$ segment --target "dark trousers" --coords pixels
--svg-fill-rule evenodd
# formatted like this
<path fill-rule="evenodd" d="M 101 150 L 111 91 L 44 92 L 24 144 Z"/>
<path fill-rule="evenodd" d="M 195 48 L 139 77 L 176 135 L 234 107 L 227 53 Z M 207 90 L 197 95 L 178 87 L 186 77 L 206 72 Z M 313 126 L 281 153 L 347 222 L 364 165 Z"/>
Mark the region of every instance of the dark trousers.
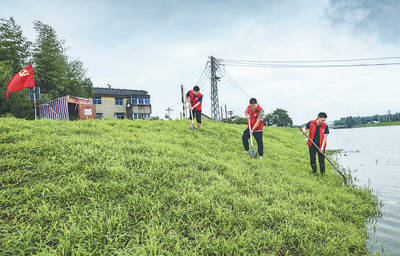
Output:
<path fill-rule="evenodd" d="M 308 147 L 310 148 L 309 149 L 310 163 L 313 173 L 316 173 L 317 171 L 316 157 L 316 153 L 318 153 L 318 157 L 320 169 L 321 174 L 324 174 L 325 172 L 325 161 L 324 163 L 325 158 L 323 154 L 319 152 L 319 150 L 313 145 Z"/>
<path fill-rule="evenodd" d="M 258 152 L 259 156 L 263 156 L 263 143 L 262 138 L 263 132 L 261 131 L 255 131 L 257 132 L 253 132 L 253 135 L 256 140 L 258 149 Z M 247 152 L 249 149 L 249 143 L 248 141 L 250 137 L 249 128 L 247 128 L 243 133 L 242 139 L 244 148 Z"/>
<path fill-rule="evenodd" d="M 201 110 L 192 110 L 193 114 L 194 118 L 195 117 L 198 124 L 201 124 Z M 190 110 L 189 113 L 189 119 L 192 120 L 193 120 L 193 118 Z"/>

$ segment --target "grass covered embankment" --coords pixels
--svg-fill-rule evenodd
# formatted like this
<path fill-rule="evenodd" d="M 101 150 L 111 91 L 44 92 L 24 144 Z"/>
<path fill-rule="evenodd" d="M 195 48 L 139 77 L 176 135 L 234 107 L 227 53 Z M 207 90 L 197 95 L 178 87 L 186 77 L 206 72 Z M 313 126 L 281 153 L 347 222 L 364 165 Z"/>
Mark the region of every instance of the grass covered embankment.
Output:
<path fill-rule="evenodd" d="M 187 121 L 155 121 L 99 120 L 69 122 L 44 120 L 28 121 L 10 118 L 1 118 L 0 124 L 0 255 L 32 254 L 91 255 L 190 255 L 333 255 L 366 254 L 366 220 L 377 212 L 376 200 L 369 191 L 343 186 L 341 177 L 329 169 L 323 178 L 310 174 L 307 149 L 302 135 L 297 129 L 267 128 L 264 133 L 264 160 L 252 159 L 242 151 L 241 136 L 245 126 L 231 125 L 206 121 L 202 130 L 194 133 L 188 129 Z"/>
<path fill-rule="evenodd" d="M 400 125 L 400 121 L 394 121 L 392 122 L 384 122 L 374 123 L 362 125 L 357 125 L 352 128 L 357 128 L 372 127 L 389 126 L 393 126 Z"/>

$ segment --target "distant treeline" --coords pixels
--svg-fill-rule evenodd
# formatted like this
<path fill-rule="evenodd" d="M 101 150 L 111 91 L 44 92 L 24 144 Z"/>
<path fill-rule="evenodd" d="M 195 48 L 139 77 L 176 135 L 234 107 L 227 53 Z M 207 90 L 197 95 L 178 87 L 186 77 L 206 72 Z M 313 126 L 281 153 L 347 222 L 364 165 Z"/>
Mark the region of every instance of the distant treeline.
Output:
<path fill-rule="evenodd" d="M 342 125 L 346 126 L 346 128 L 350 128 L 355 126 L 364 125 L 377 122 L 379 122 L 400 121 L 400 112 L 397 112 L 399 113 L 380 115 L 366 116 L 362 117 L 360 116 L 352 117 L 354 116 L 344 117 L 339 120 L 335 120 L 333 124 L 335 125 L 333 126 Z"/>
<path fill-rule="evenodd" d="M 291 127 L 293 126 L 293 122 L 291 118 L 288 113 L 288 111 L 283 109 L 277 108 L 277 109 L 270 113 L 265 114 L 263 121 L 264 125 L 269 126 L 287 127 Z M 229 118 L 225 121 L 229 123 L 240 124 L 246 124 L 248 123 L 248 119 L 244 117 L 239 117 L 237 116 L 233 118 Z"/>
<path fill-rule="evenodd" d="M 33 21 L 33 26 L 36 33 L 36 39 L 32 42 L 25 37 L 21 28 L 12 17 L 5 19 L 0 17 L 0 115 L 12 115 L 16 117 L 28 119 L 33 119 L 34 113 L 33 102 L 29 100 L 29 89 L 11 93 L 10 98 L 6 99 L 6 86 L 12 77 L 28 64 L 33 64 L 35 80 L 35 85 L 41 89 L 41 98 L 38 104 L 66 95 L 82 97 L 91 97 L 93 89 L 92 81 L 87 77 L 85 69 L 81 61 L 70 57 L 67 53 L 67 48 L 64 40 L 59 39 L 56 32 L 51 26 L 38 21 Z"/>

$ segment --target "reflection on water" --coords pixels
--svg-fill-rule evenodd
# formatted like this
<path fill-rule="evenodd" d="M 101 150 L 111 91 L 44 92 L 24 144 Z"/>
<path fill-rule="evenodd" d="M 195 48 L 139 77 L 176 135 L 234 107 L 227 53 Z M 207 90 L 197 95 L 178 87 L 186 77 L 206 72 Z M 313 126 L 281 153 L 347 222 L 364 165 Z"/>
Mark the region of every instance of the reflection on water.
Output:
<path fill-rule="evenodd" d="M 369 227 L 369 235 L 368 246 L 371 253 L 378 253 L 386 255 L 400 255 L 400 126 L 393 126 L 389 127 L 378 127 L 332 130 L 328 138 L 328 149 L 343 149 L 342 153 L 338 155 L 338 161 L 343 167 L 352 169 L 357 179 L 356 184 L 369 186 L 373 191 L 377 192 L 379 199 L 383 201 L 383 217 L 378 220 L 375 226 L 372 223 Z"/>

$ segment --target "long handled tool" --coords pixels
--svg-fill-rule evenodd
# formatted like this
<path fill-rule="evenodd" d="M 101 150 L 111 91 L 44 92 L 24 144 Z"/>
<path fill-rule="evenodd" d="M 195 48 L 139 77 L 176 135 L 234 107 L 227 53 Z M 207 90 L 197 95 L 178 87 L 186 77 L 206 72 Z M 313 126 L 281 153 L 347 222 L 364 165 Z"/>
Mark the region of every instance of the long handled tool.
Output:
<path fill-rule="evenodd" d="M 251 135 L 250 133 L 250 136 L 251 148 L 248 152 L 250 156 L 250 157 L 255 158 L 257 154 L 253 147 L 252 133 Z M 251 127 L 250 120 L 249 118 L 249 120 L 249 131 Z"/>
<path fill-rule="evenodd" d="M 312 143 L 318 150 L 328 161 L 334 168 L 343 178 L 344 179 L 344 183 L 347 184 L 347 180 L 345 176 L 343 174 L 332 162 L 320 149 L 315 143 L 308 135 L 303 133 Z M 302 130 L 301 127 L 300 130 Z"/>
<path fill-rule="evenodd" d="M 191 116 L 192 126 L 191 128 L 194 132 L 196 128 L 194 121 L 193 111 L 191 107 L 190 109 Z"/>

